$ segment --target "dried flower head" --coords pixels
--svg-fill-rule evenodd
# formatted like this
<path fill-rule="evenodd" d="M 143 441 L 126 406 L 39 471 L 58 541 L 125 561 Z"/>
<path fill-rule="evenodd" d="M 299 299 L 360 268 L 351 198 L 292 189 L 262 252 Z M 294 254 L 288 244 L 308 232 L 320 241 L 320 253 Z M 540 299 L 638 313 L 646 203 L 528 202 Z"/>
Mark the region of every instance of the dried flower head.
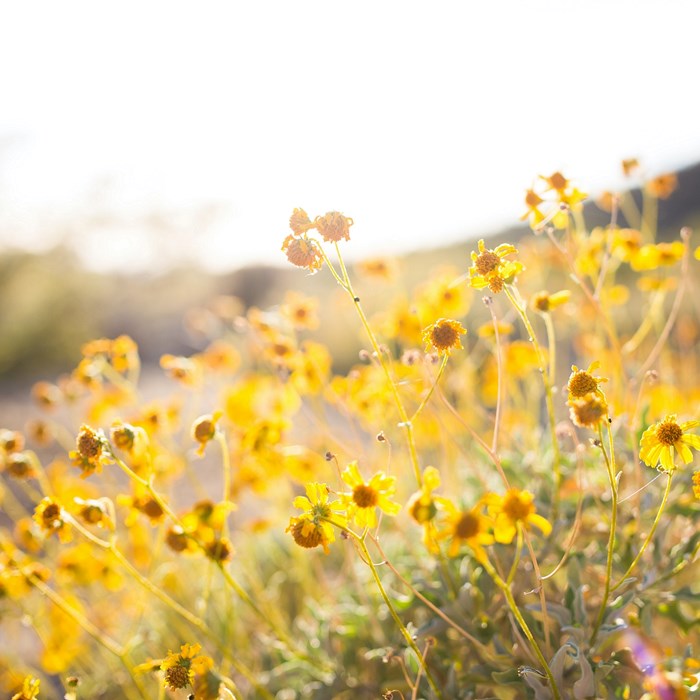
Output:
<path fill-rule="evenodd" d="M 303 234 L 314 227 L 314 226 L 305 210 L 299 208 L 295 208 L 290 216 L 289 223 L 291 229 L 297 237 Z"/>
<path fill-rule="evenodd" d="M 305 268 L 313 273 L 319 270 L 323 264 L 323 256 L 317 243 L 306 237 L 302 237 L 298 238 L 293 235 L 289 235 L 283 242 L 282 249 L 291 263 L 299 267 Z"/>
<path fill-rule="evenodd" d="M 520 262 L 504 260 L 507 256 L 517 254 L 517 250 L 512 244 L 502 244 L 493 249 L 486 249 L 483 238 L 478 243 L 478 253 L 473 251 L 471 257 L 473 264 L 469 270 L 470 276 L 470 284 L 473 288 L 480 289 L 488 287 L 493 294 L 502 291 L 504 284 L 512 282 L 515 276 L 523 270 L 523 266 Z"/>
<path fill-rule="evenodd" d="M 349 231 L 349 227 L 353 225 L 353 220 L 336 211 L 326 213 L 323 217 L 317 217 L 314 222 L 315 227 L 325 241 L 330 242 L 337 242 L 343 239 L 350 240 Z"/>

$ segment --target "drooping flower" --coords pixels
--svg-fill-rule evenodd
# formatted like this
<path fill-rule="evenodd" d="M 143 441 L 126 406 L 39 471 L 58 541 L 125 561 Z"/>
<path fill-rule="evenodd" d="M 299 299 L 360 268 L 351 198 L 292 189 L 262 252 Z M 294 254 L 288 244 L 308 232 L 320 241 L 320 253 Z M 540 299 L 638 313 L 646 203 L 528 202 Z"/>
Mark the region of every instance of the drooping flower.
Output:
<path fill-rule="evenodd" d="M 389 515 L 395 515 L 400 511 L 401 505 L 391 500 L 396 490 L 396 477 L 388 477 L 381 471 L 374 474 L 369 481 L 365 481 L 360 474 L 357 462 L 353 460 L 342 473 L 342 480 L 352 488 L 352 492 L 339 494 L 346 505 L 348 519 L 353 519 L 359 528 L 374 528 L 377 522 L 376 509 L 380 509 Z"/>
<path fill-rule="evenodd" d="M 675 453 L 677 452 L 684 464 L 690 463 L 693 458 L 691 449 L 700 450 L 700 436 L 686 433 L 687 431 L 700 425 L 700 421 L 692 420 L 679 424 L 675 413 L 667 416 L 662 420 L 648 427 L 642 435 L 640 443 L 640 458 L 646 465 L 669 473 L 675 470 Z"/>
<path fill-rule="evenodd" d="M 502 291 L 504 284 L 512 282 L 514 277 L 523 270 L 523 265 L 518 261 L 509 261 L 504 259 L 510 255 L 517 254 L 517 250 L 512 244 L 501 244 L 492 250 L 485 248 L 484 239 L 479 239 L 478 244 L 478 253 L 473 251 L 471 257 L 474 265 L 469 269 L 470 277 L 470 284 L 473 288 L 480 289 L 488 287 L 493 294 Z"/>
<path fill-rule="evenodd" d="M 69 452 L 69 455 L 74 465 L 79 467 L 82 471 L 81 478 L 85 478 L 96 472 L 101 471 L 102 465 L 111 463 L 112 459 L 109 452 L 109 444 L 102 430 L 95 430 L 87 425 L 83 424 L 77 437 L 76 442 L 77 450 Z"/>
<path fill-rule="evenodd" d="M 306 496 L 299 496 L 294 499 L 294 506 L 304 511 L 301 515 L 290 519 L 290 523 L 286 531 L 290 533 L 297 544 L 305 548 L 314 548 L 321 545 L 327 554 L 329 544 L 336 540 L 333 525 L 341 527 L 347 527 L 347 519 L 343 513 L 346 507 L 343 501 L 329 501 L 329 490 L 327 484 L 311 482 L 306 485 Z"/>
<path fill-rule="evenodd" d="M 483 514 L 479 505 L 471 509 L 464 510 L 457 508 L 451 501 L 444 499 L 443 504 L 446 514 L 445 528 L 438 533 L 438 540 L 451 539 L 447 554 L 452 557 L 457 556 L 463 543 L 469 546 L 478 561 L 484 561 L 487 556 L 483 546 L 493 544 L 494 538 L 490 531 L 493 522 Z"/>
<path fill-rule="evenodd" d="M 315 227 L 314 226 L 305 210 L 299 208 L 295 208 L 290 216 L 289 223 L 291 229 L 295 235 L 299 236 L 311 229 Z"/>
<path fill-rule="evenodd" d="M 489 514 L 494 518 L 494 537 L 497 542 L 506 544 L 512 542 L 517 533 L 518 524 L 526 530 L 533 526 L 540 530 L 547 537 L 551 532 L 552 526 L 544 517 L 536 513 L 533 494 L 527 491 L 522 491 L 516 488 L 511 488 L 502 496 L 494 493 L 486 494 L 483 498 L 483 502 L 487 505 Z"/>
<path fill-rule="evenodd" d="M 462 349 L 463 347 L 461 343 L 460 336 L 466 334 L 466 329 L 457 321 L 441 318 L 433 324 L 424 329 L 422 336 L 425 344 L 427 352 L 436 352 L 441 355 L 449 355 L 453 349 Z"/>
<path fill-rule="evenodd" d="M 301 237 L 295 237 L 292 233 L 283 241 L 282 250 L 286 255 L 289 261 L 296 266 L 305 268 L 314 273 L 322 267 L 323 263 L 323 256 L 317 243 L 305 236 Z"/>
<path fill-rule="evenodd" d="M 330 211 L 323 216 L 317 217 L 314 221 L 314 226 L 326 242 L 337 242 L 342 239 L 349 240 L 349 227 L 353 225 L 353 220 L 336 211 Z"/>
<path fill-rule="evenodd" d="M 217 411 L 212 414 L 203 415 L 196 419 L 193 424 L 191 430 L 191 435 L 194 440 L 199 443 L 199 447 L 197 451 L 198 456 L 203 456 L 207 443 L 214 439 L 217 434 L 217 423 L 223 414 L 221 411 Z"/>
<path fill-rule="evenodd" d="M 591 428 L 592 429 L 596 428 L 602 420 L 606 418 L 608 414 L 608 405 L 605 397 L 598 393 L 594 392 L 590 392 L 582 397 L 573 399 L 568 402 L 570 409 L 570 417 L 573 423 L 579 427 Z"/>

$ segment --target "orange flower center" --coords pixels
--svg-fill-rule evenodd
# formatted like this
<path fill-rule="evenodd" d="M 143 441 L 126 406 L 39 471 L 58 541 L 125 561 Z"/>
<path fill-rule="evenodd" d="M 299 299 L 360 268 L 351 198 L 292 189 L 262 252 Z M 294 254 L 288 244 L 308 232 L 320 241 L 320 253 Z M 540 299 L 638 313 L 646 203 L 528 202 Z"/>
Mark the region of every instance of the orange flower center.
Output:
<path fill-rule="evenodd" d="M 682 437 L 683 432 L 680 426 L 674 422 L 670 421 L 665 421 L 660 423 L 656 430 L 656 436 L 660 443 L 666 446 L 674 445 Z"/>
<path fill-rule="evenodd" d="M 93 459 L 99 456 L 102 450 L 102 445 L 99 439 L 91 432 L 85 431 L 79 435 L 77 443 L 79 453 L 84 457 L 88 459 Z"/>
<path fill-rule="evenodd" d="M 478 256 L 475 262 L 475 266 L 479 275 L 487 275 L 494 270 L 497 269 L 501 261 L 498 255 L 491 251 L 487 250 Z"/>
<path fill-rule="evenodd" d="M 474 537 L 479 533 L 480 527 L 479 518 L 471 512 L 464 512 L 461 516 L 455 527 L 455 536 L 461 539 L 468 539 Z"/>
<path fill-rule="evenodd" d="M 452 325 L 445 323 L 441 324 L 435 325 L 431 331 L 430 337 L 432 345 L 439 350 L 442 350 L 454 347 L 459 341 L 459 333 Z"/>
<path fill-rule="evenodd" d="M 53 527 L 55 521 L 59 520 L 60 516 L 60 507 L 56 504 L 53 503 L 48 505 L 43 511 L 42 518 L 46 526 Z"/>
<path fill-rule="evenodd" d="M 573 374 L 569 381 L 568 388 L 570 396 L 574 398 L 580 398 L 590 393 L 598 391 L 598 383 L 594 377 L 586 371 L 581 370 Z"/>
<path fill-rule="evenodd" d="M 181 689 L 187 687 L 190 681 L 189 676 L 189 669 L 181 665 L 177 665 L 167 669 L 165 673 L 165 680 L 169 687 L 173 689 Z"/>
<path fill-rule="evenodd" d="M 524 520 L 531 514 L 534 509 L 531 503 L 521 498 L 519 494 L 510 494 L 505 497 L 502 510 L 511 521 L 519 521 Z"/>
<path fill-rule="evenodd" d="M 375 489 L 364 484 L 360 484 L 353 489 L 353 500 L 358 507 L 363 508 L 369 508 L 377 505 L 379 495 Z"/>
<path fill-rule="evenodd" d="M 315 527 L 304 534 L 304 527 L 308 521 L 300 520 L 295 523 L 291 530 L 292 537 L 297 544 L 305 548 L 314 548 L 322 544 L 322 534 L 319 528 Z"/>

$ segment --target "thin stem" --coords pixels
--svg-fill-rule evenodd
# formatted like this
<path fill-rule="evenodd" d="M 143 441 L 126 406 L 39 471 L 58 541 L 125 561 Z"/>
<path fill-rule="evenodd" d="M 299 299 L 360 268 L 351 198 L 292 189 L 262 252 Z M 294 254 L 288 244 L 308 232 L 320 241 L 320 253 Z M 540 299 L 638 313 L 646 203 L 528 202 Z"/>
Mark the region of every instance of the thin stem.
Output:
<path fill-rule="evenodd" d="M 498 574 L 489 561 L 486 558 L 480 561 L 489 575 L 500 589 L 502 590 L 509 608 L 529 642 L 534 652 L 543 668 L 548 679 L 554 700 L 561 700 L 561 696 L 550 667 L 545 658 L 530 629 L 522 615 L 513 597 L 510 587 Z"/>
<path fill-rule="evenodd" d="M 598 425 L 598 433 L 602 451 L 604 456 L 610 483 L 612 500 L 610 530 L 607 551 L 607 557 L 604 590 L 598 615 L 594 627 L 590 642 L 591 646 L 595 643 L 601 625 L 604 619 L 611 588 L 611 583 L 618 504 L 618 491 L 616 477 L 616 469 L 611 427 L 608 421 L 607 428 L 610 450 L 610 457 L 606 452 L 601 425 Z"/>
<path fill-rule="evenodd" d="M 229 502 L 231 491 L 231 464 L 229 447 L 223 430 L 217 427 L 216 434 L 216 439 L 220 447 L 222 455 L 223 479 L 223 502 L 226 512 L 223 523 L 223 536 L 228 537 L 229 532 L 228 511 Z"/>
<path fill-rule="evenodd" d="M 352 537 L 357 544 L 362 554 L 362 558 L 369 567 L 378 589 L 392 617 L 396 623 L 408 645 L 415 653 L 419 661 L 429 683 L 433 691 L 438 698 L 443 698 L 442 693 L 438 687 L 431 673 L 419 648 L 401 620 L 392 603 L 383 585 L 375 564 L 372 559 L 363 538 L 348 528 L 339 526 L 331 520 L 327 521 L 339 527 L 348 535 Z"/>
<path fill-rule="evenodd" d="M 448 355 L 446 353 L 443 358 L 437 374 L 428 392 L 422 401 L 409 420 L 411 422 L 415 421 L 415 420 L 427 403 L 432 395 L 446 367 L 448 359 Z"/>
<path fill-rule="evenodd" d="M 519 562 L 520 562 L 521 552 L 523 545 L 523 528 L 518 520 L 517 527 L 517 535 L 515 553 L 512 565 L 506 581 L 507 586 L 512 585 Z"/>
<path fill-rule="evenodd" d="M 498 437 L 500 424 L 503 399 L 503 362 L 499 330 L 497 318 L 493 309 L 493 300 L 489 297 L 484 297 L 484 302 L 488 309 L 491 315 L 494 332 L 496 358 L 497 362 L 497 398 L 491 449 L 494 454 L 497 453 Z"/>
<path fill-rule="evenodd" d="M 556 386 L 556 340 L 555 331 L 550 312 L 546 312 L 542 314 L 545 325 L 547 336 L 547 344 L 549 360 L 549 380 L 551 386 Z"/>
<path fill-rule="evenodd" d="M 550 630 L 549 617 L 544 587 L 542 581 L 541 572 L 529 534 L 526 530 L 524 536 L 525 541 L 533 567 L 534 572 L 538 582 L 538 590 L 540 601 L 540 605 L 543 617 L 543 627 L 545 638 L 545 648 L 548 656 L 551 656 Z M 519 528 L 522 529 L 522 527 L 519 523 Z"/>
<path fill-rule="evenodd" d="M 622 585 L 634 569 L 643 555 L 648 545 L 651 541 L 655 533 L 669 496 L 671 488 L 673 472 L 669 472 L 666 487 L 658 510 L 650 531 L 644 541 L 640 550 L 635 558 L 617 584 L 612 587 L 611 591 L 614 591 Z"/>

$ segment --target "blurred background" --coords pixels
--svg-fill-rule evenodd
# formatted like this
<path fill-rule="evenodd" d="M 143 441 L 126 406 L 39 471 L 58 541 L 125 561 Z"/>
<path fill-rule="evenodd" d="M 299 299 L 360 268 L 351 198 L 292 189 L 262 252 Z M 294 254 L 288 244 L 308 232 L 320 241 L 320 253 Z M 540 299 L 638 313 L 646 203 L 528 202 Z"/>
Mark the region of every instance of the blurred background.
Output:
<path fill-rule="evenodd" d="M 164 352 L 187 354 L 199 349 L 183 323 L 188 312 L 223 294 L 240 297 L 243 308 L 278 303 L 287 288 L 323 295 L 334 286 L 329 277 L 291 269 L 280 249 L 292 208 L 301 206 L 313 216 L 336 209 L 355 219 L 351 241 L 344 246 L 351 261 L 383 255 L 398 259 L 410 279 L 447 260 L 466 269 L 473 239 L 521 236 L 524 192 L 541 176 L 560 170 L 594 200 L 601 192 L 635 185 L 622 178 L 621 159 L 638 157 L 646 176 L 678 171 L 680 188 L 659 211 L 666 231 L 700 220 L 700 143 L 696 40 L 700 9 L 696 2 L 515 0 L 488 3 L 326 2 L 187 3 L 154 1 L 147 3 L 41 2 L 1 3 L 0 16 L 0 417 L 11 421 L 31 382 L 69 370 L 78 362 L 80 345 L 90 338 L 128 333 L 138 342 L 145 365 L 155 365 Z"/>

